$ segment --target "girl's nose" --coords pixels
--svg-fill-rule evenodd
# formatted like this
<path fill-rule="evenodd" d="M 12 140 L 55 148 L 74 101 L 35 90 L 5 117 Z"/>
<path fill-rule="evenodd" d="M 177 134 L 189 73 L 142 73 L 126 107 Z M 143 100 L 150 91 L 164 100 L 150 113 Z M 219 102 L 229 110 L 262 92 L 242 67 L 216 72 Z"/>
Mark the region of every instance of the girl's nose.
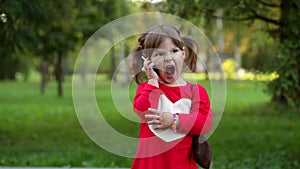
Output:
<path fill-rule="evenodd" d="M 168 62 L 172 61 L 172 57 L 170 55 L 166 55 L 164 60 L 166 61 L 164 62 Z"/>

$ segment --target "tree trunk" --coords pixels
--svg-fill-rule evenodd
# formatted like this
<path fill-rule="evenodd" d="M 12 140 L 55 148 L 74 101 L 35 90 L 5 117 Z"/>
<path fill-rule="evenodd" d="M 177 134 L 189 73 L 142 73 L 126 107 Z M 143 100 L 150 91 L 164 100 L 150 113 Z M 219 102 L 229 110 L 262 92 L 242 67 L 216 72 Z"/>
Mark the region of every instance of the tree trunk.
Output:
<path fill-rule="evenodd" d="M 241 67 L 241 58 L 240 51 L 240 47 L 241 46 L 237 45 L 235 47 L 234 53 L 234 57 L 236 65 L 235 73 L 236 75 L 236 80 L 239 81 L 240 79 L 239 71 Z"/>
<path fill-rule="evenodd" d="M 218 52 L 221 57 L 221 59 L 224 59 L 224 47 L 225 41 L 224 43 L 223 26 L 223 14 L 224 12 L 222 8 L 221 8 L 217 10 L 217 13 L 218 17 L 216 22 L 217 30 L 217 40 L 218 48 Z M 217 70 L 221 80 L 225 80 L 225 78 L 226 78 L 222 72 L 223 72 L 222 68 L 220 68 L 221 66 L 220 64 L 219 66 L 217 60 L 214 60 L 214 65 Z"/>
<path fill-rule="evenodd" d="M 115 49 L 114 45 L 111 49 L 111 65 L 110 76 L 112 79 L 112 80 L 116 82 L 117 80 L 117 78 L 113 76 L 114 74 L 115 69 L 116 71 L 116 62 L 115 53 Z M 111 42 L 113 46 L 114 44 L 113 39 Z"/>
<path fill-rule="evenodd" d="M 205 20 L 203 25 L 205 25 L 205 31 L 208 37 L 208 38 L 212 40 L 214 36 L 213 35 L 212 28 L 215 26 L 214 23 L 210 17 L 209 16 L 215 11 L 210 9 L 211 10 L 207 10 L 204 16 Z M 207 69 L 205 70 L 206 76 L 206 80 L 209 80 L 209 72 L 215 72 L 214 67 L 214 65 L 212 65 L 213 61 L 212 60 L 213 57 L 210 56 L 212 55 L 211 50 L 213 49 L 207 48 L 208 49 L 204 52 L 206 53 L 205 66 L 203 66 Z M 215 77 L 210 77 L 213 78 Z"/>
<path fill-rule="evenodd" d="M 40 71 L 42 80 L 41 81 L 41 85 L 40 87 L 42 88 L 40 90 L 42 95 L 43 94 L 45 93 L 45 88 L 47 83 L 49 79 L 49 77 L 48 66 L 49 66 L 47 62 L 46 62 L 42 59 L 40 59 Z"/>
<path fill-rule="evenodd" d="M 62 86 L 63 82 L 63 78 L 62 63 L 62 53 L 59 51 L 57 54 L 57 59 L 55 65 L 55 73 L 57 84 L 57 88 L 58 96 L 61 97 L 63 96 L 63 90 Z"/>

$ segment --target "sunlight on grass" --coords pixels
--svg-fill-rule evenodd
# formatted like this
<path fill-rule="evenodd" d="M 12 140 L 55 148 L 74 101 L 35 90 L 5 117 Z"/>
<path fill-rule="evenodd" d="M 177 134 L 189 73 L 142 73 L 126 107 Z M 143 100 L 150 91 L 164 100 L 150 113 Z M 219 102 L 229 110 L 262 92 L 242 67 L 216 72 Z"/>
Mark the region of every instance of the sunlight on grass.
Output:
<path fill-rule="evenodd" d="M 249 71 L 250 72 L 247 72 L 243 70 L 241 70 L 240 74 L 237 76 L 235 72 L 230 76 L 228 77 L 227 75 L 227 80 L 231 80 L 248 81 L 271 81 L 277 78 L 278 78 L 278 74 L 274 72 L 275 73 L 267 73 L 257 72 L 257 73 Z M 222 77 L 220 73 L 215 73 L 211 72 L 209 77 L 206 73 L 183 73 L 183 77 L 188 80 L 194 80 L 198 81 L 205 80 L 220 80 Z M 226 76 L 226 71 L 225 74 Z"/>

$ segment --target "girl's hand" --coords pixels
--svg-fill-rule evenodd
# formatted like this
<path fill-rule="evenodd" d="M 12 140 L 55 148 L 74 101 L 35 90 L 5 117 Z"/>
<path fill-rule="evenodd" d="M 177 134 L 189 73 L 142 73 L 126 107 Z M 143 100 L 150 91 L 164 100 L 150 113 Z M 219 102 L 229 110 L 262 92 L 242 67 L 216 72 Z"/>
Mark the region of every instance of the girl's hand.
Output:
<path fill-rule="evenodd" d="M 167 129 L 171 127 L 173 123 L 173 114 L 169 112 L 161 112 L 156 109 L 149 108 L 148 111 L 153 114 L 146 114 L 145 117 L 149 119 L 148 124 L 153 125 L 155 130 L 158 129 Z"/>
<path fill-rule="evenodd" d="M 147 76 L 148 80 L 155 79 L 153 80 L 158 80 L 159 78 L 159 77 L 155 71 L 153 69 L 154 64 L 150 59 L 146 59 L 144 62 L 143 66 L 142 71 L 145 72 L 146 76 Z"/>

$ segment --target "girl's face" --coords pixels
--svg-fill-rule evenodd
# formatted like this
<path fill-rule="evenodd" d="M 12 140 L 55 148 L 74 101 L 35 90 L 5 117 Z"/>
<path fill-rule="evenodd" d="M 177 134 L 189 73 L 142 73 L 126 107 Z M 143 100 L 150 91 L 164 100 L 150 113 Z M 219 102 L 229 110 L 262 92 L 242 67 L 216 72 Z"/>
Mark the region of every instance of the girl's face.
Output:
<path fill-rule="evenodd" d="M 162 41 L 158 48 L 154 50 L 151 56 L 151 58 L 152 62 L 156 65 L 159 70 L 159 76 L 160 78 L 164 83 L 171 84 L 175 82 L 181 77 L 181 73 L 185 56 L 185 54 L 184 49 L 180 49 L 180 48 L 176 46 L 170 38 L 166 38 L 166 39 Z"/>

